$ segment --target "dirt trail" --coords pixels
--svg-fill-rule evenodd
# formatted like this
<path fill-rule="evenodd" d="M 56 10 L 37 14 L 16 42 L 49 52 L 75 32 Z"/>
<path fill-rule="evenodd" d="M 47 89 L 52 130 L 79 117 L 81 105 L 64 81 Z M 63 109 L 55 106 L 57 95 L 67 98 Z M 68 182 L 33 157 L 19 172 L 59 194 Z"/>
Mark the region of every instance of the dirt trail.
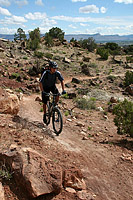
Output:
<path fill-rule="evenodd" d="M 117 147 L 108 146 L 101 144 L 95 143 L 90 140 L 82 140 L 82 138 L 78 131 L 77 131 L 75 126 L 70 123 L 64 123 L 63 132 L 57 137 L 52 129 L 51 123 L 48 128 L 52 133 L 55 139 L 61 144 L 63 148 L 71 152 L 76 153 L 79 159 L 79 163 L 80 167 L 85 174 L 87 186 L 90 190 L 94 192 L 96 196 L 94 200 L 132 200 L 133 194 L 133 188 L 131 183 L 133 182 L 132 176 L 133 170 L 132 172 L 130 168 L 126 169 L 121 160 L 120 157 L 122 154 L 122 149 L 118 149 Z M 34 100 L 40 95 L 33 94 L 30 96 L 25 96 L 25 94 L 21 103 L 21 107 L 19 112 L 19 116 L 23 118 L 27 118 L 28 121 L 35 121 L 42 122 L 42 117 L 43 113 L 40 111 L 40 107 L 39 102 Z M 71 81 L 68 78 L 65 82 L 67 83 Z M 121 188 L 124 191 L 121 194 Z M 60 85 L 59 88 L 60 91 Z M 129 177 L 129 179 L 126 178 Z M 91 78 L 93 77 L 88 77 Z"/>

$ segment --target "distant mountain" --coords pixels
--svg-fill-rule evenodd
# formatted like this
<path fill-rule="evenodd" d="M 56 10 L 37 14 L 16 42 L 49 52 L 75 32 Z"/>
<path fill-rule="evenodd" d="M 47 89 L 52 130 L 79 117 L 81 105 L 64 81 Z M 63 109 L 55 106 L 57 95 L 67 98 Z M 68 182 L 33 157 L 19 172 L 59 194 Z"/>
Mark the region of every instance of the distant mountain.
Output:
<path fill-rule="evenodd" d="M 117 35 L 102 35 L 98 33 L 96 34 L 91 35 L 89 34 L 80 34 L 76 35 L 76 34 L 65 35 L 65 39 L 68 41 L 73 38 L 77 40 L 84 39 L 88 39 L 89 37 L 93 37 L 93 40 L 94 38 L 96 42 L 117 42 L 121 41 L 119 42 L 126 41 L 132 41 L 133 43 L 133 34 L 131 35 L 125 35 L 121 36 Z"/>
<path fill-rule="evenodd" d="M 64 38 L 68 41 L 69 41 L 73 38 L 77 40 L 84 39 L 88 39 L 89 37 L 93 37 L 97 43 L 110 42 L 127 42 L 125 41 L 133 43 L 133 34 L 129 35 L 122 35 L 124 36 L 116 35 L 102 35 L 98 33 L 96 34 L 71 34 L 65 35 Z M 7 40 L 13 41 L 14 39 L 14 35 L 12 35 L 0 34 L 0 38 L 9 39 Z M 27 35 L 27 39 L 29 35 L 27 33 L 26 37 Z"/>

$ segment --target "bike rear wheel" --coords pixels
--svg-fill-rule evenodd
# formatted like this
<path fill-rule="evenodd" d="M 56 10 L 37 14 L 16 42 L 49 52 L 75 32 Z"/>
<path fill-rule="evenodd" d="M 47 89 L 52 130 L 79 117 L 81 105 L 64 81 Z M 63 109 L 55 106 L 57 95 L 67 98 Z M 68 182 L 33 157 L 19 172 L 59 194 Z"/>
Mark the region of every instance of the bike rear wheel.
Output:
<path fill-rule="evenodd" d="M 61 113 L 59 109 L 55 107 L 53 111 L 52 120 L 53 128 L 57 136 L 58 135 L 62 132 L 63 125 L 63 122 Z"/>
<path fill-rule="evenodd" d="M 46 125 L 49 125 L 50 123 L 50 107 L 49 102 L 47 102 L 46 109 Z"/>

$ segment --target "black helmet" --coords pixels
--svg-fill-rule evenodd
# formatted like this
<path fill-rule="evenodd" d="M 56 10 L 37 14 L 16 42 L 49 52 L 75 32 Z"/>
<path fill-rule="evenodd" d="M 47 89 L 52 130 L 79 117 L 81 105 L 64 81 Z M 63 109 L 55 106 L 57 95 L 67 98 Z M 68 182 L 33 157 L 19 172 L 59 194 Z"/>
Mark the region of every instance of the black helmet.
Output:
<path fill-rule="evenodd" d="M 53 61 L 49 61 L 49 66 L 52 68 L 57 69 L 58 67 L 57 63 Z"/>

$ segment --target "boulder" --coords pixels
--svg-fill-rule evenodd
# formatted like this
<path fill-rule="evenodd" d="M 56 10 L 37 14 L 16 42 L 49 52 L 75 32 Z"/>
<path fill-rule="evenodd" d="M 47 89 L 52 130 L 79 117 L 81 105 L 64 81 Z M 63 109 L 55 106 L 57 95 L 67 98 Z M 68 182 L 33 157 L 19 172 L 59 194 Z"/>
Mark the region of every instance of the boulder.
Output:
<path fill-rule="evenodd" d="M 2 90 L 0 87 L 0 113 L 5 113 L 5 114 L 9 113 L 7 114 L 17 115 L 17 114 L 19 111 L 19 100 L 17 95 L 13 93 L 9 92 L 5 90 Z"/>
<path fill-rule="evenodd" d="M 5 200 L 4 191 L 4 189 L 1 182 L 0 183 L 0 200 Z"/>
<path fill-rule="evenodd" d="M 90 76 L 90 72 L 89 68 L 86 64 L 82 64 L 81 67 L 82 74 L 83 73 L 86 75 Z"/>
<path fill-rule="evenodd" d="M 65 57 L 63 58 L 63 62 L 67 63 L 71 63 L 71 60 Z"/>
<path fill-rule="evenodd" d="M 83 61 L 85 62 L 89 62 L 91 58 L 86 56 L 83 56 Z"/>
<path fill-rule="evenodd" d="M 72 82 L 78 84 L 80 83 L 80 80 L 76 78 L 72 78 Z"/>
<path fill-rule="evenodd" d="M 15 180 L 19 187 L 25 189 L 26 193 L 29 197 L 30 198 L 35 198 L 41 195 L 52 193 L 58 194 L 60 192 L 62 183 L 62 170 L 60 166 L 59 166 L 54 162 L 41 155 L 41 154 L 34 150 L 30 148 L 26 148 L 26 147 L 21 148 L 15 145 L 11 145 L 10 149 L 9 150 L 4 152 L 0 152 L 0 161 L 5 163 L 6 166 L 10 166 L 10 169 L 14 172 L 13 175 Z"/>
<path fill-rule="evenodd" d="M 64 179 L 63 181 L 65 189 L 67 187 L 68 187 L 72 188 L 76 190 L 84 190 L 86 189 L 86 185 L 84 180 L 83 177 L 81 170 L 77 169 L 71 169 L 69 170 L 65 170 L 64 173 Z"/>

